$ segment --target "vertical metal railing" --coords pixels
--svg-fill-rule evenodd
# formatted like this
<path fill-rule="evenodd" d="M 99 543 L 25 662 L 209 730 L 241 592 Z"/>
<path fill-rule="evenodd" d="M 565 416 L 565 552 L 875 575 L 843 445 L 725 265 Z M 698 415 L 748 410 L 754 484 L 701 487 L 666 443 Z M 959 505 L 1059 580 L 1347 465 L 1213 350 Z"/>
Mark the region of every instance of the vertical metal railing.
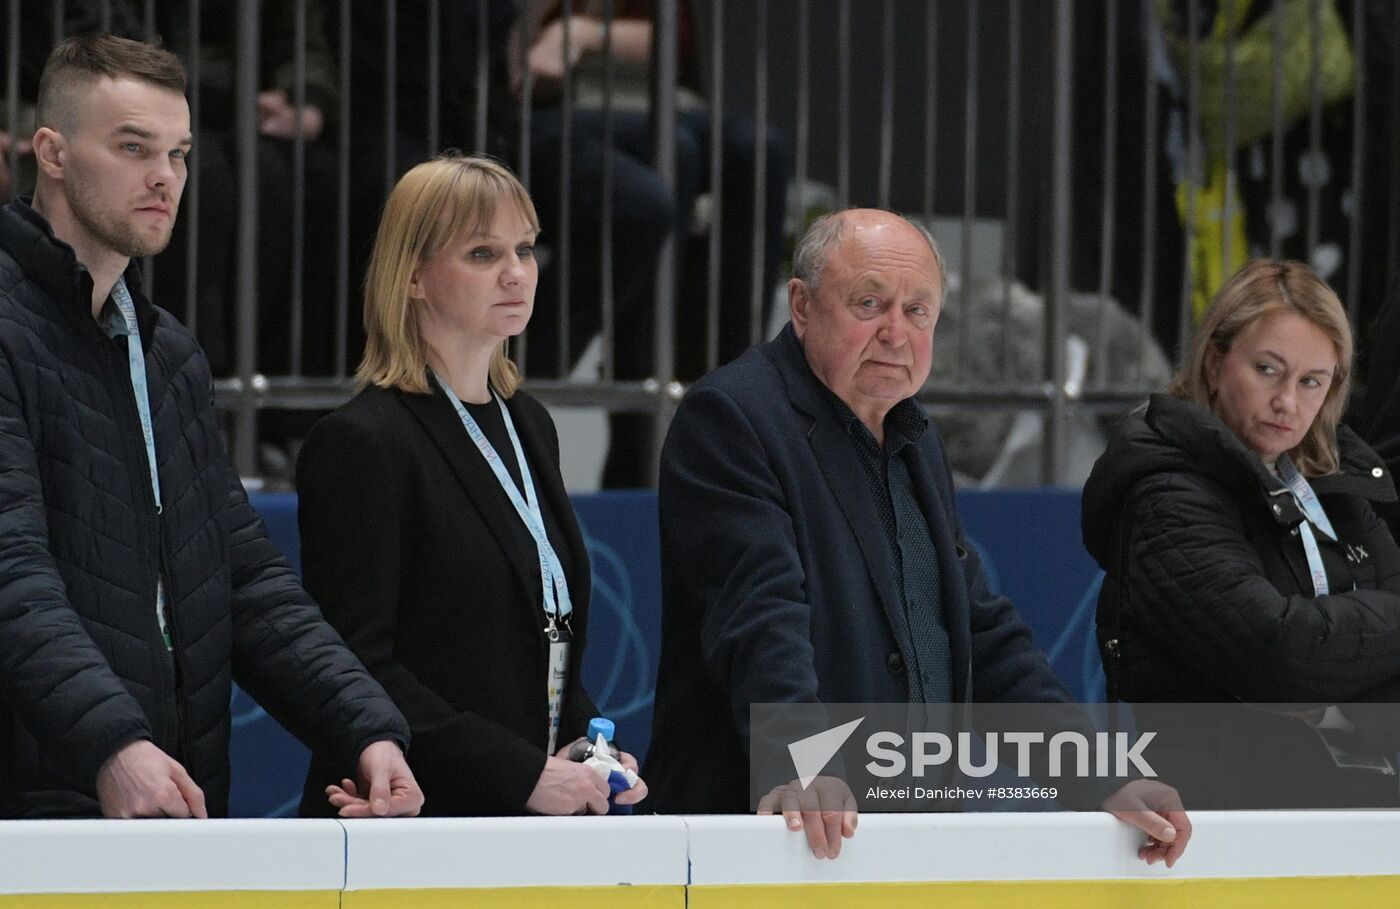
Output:
<path fill-rule="evenodd" d="M 475 122 L 473 148 L 478 154 L 487 152 L 488 108 L 491 78 L 490 63 L 490 3 L 479 3 L 476 27 L 476 71 Z"/>
<path fill-rule="evenodd" d="M 385 7 L 385 26 L 383 38 L 384 77 L 384 90 L 383 153 L 384 159 L 383 182 L 383 193 L 385 197 L 389 195 L 397 178 L 397 133 L 398 129 L 397 104 L 398 5 L 397 0 L 387 0 Z"/>
<path fill-rule="evenodd" d="M 798 30 L 796 60 L 797 72 L 797 89 L 795 134 L 794 209 L 797 213 L 795 223 L 798 233 L 805 227 L 807 218 L 807 183 L 809 174 L 811 102 L 810 67 L 810 35 L 811 29 L 810 0 L 798 0 Z"/>
<path fill-rule="evenodd" d="M 1109 309 L 1112 286 L 1116 229 L 1117 130 L 1118 78 L 1118 4 L 1110 2 L 1105 5 L 1104 85 L 1103 186 L 1102 191 L 1100 255 L 1098 289 L 1098 315 L 1094 362 L 1101 367 L 1109 361 Z M 1109 383 L 1106 369 L 1099 369 L 1095 384 L 1103 388 Z"/>
<path fill-rule="evenodd" d="M 999 362 L 1004 375 L 1011 364 L 1013 333 L 1011 326 L 1013 281 L 1017 272 L 1017 238 L 1015 213 L 1019 210 L 1020 144 L 1020 102 L 1021 80 L 1020 59 L 1021 37 L 1021 0 L 1008 0 L 1008 33 L 1006 53 L 1007 92 L 1005 175 L 1006 191 L 1001 253 L 1002 295 L 1000 320 L 1001 332 L 1001 346 Z M 931 194 L 931 187 L 926 187 L 926 196 Z M 929 158 L 929 170 L 933 161 Z M 931 206 L 926 213 L 932 214 Z"/>
<path fill-rule="evenodd" d="M 768 0 L 757 0 L 754 7 L 755 21 L 755 94 L 754 117 L 755 139 L 753 171 L 753 215 L 750 226 L 752 258 L 751 262 L 750 321 L 749 341 L 751 345 L 762 340 L 766 297 L 764 285 L 765 236 L 768 156 Z M 718 205 L 720 197 L 716 194 L 713 198 Z"/>
<path fill-rule="evenodd" d="M 600 243 L 600 323 L 602 350 L 600 379 L 604 383 L 611 383 L 615 377 L 615 360 L 616 342 L 613 221 L 614 217 L 614 162 L 611 155 L 604 155 L 601 172 Z M 613 82 L 615 66 L 613 56 L 614 0 L 605 0 L 603 8 L 602 54 L 603 58 L 601 146 L 606 149 L 613 147 L 615 122 L 613 98 Z"/>
<path fill-rule="evenodd" d="M 336 38 L 339 60 L 337 83 L 339 92 L 337 142 L 336 231 L 335 330 L 334 375 L 343 377 L 349 374 L 348 360 L 350 296 L 355 290 L 351 285 L 350 262 L 351 174 L 350 170 L 352 123 L 351 111 L 352 23 L 351 0 L 339 0 L 339 20 Z"/>
<path fill-rule="evenodd" d="M 890 209 L 890 198 L 894 136 L 895 64 L 896 66 L 894 0 L 883 0 L 881 12 L 882 23 L 881 36 L 881 83 L 879 165 L 877 204 L 880 209 Z"/>
<path fill-rule="evenodd" d="M 1071 218 L 1071 146 L 1073 54 L 1073 0 L 1056 0 L 1054 26 L 1051 173 L 1051 249 L 1049 265 L 1051 274 L 1045 301 L 1045 377 L 1050 397 L 1045 423 L 1042 457 L 1042 482 L 1048 485 L 1062 482 L 1065 475 L 1069 401 L 1066 392 L 1066 356 L 1064 343 L 1067 311 L 1069 304 L 1069 261 Z"/>
<path fill-rule="evenodd" d="M 1196 247 L 1198 242 L 1196 219 L 1197 196 L 1203 173 L 1200 129 L 1201 83 L 1200 25 L 1201 21 L 1200 0 L 1187 0 L 1187 32 L 1188 54 L 1186 128 L 1185 199 L 1182 275 L 1182 285 L 1178 323 L 1177 354 L 1183 358 L 1189 348 L 1191 329 L 1194 321 L 1193 304 Z"/>
<path fill-rule="evenodd" d="M 1304 169 L 1304 182 L 1306 186 L 1306 213 L 1307 221 L 1306 248 L 1310 253 L 1317 248 L 1320 236 L 1321 146 L 1322 122 L 1322 0 L 1310 0 L 1309 69 L 1310 106 L 1309 111 L 1309 137 L 1307 165 Z"/>
<path fill-rule="evenodd" d="M 923 210 L 927 218 L 932 218 L 935 211 L 935 198 L 936 156 L 938 83 L 937 60 L 938 22 L 937 14 L 938 4 L 931 2 L 926 5 L 925 20 L 925 49 L 924 72 L 925 86 L 923 147 L 924 159 Z"/>
<path fill-rule="evenodd" d="M 851 146 L 850 131 L 851 101 L 851 0 L 839 0 L 838 67 L 837 127 L 838 133 L 837 156 L 837 205 L 841 209 L 850 205 L 850 160 Z"/>
<path fill-rule="evenodd" d="M 185 233 L 184 264 L 185 326 L 198 338 L 201 307 L 199 289 L 199 263 L 200 219 L 202 195 L 199 157 L 194 157 L 194 166 L 187 168 L 187 182 L 180 211 Z M 198 150 L 201 136 L 200 117 L 202 112 L 200 34 L 202 23 L 201 0 L 189 0 L 188 7 L 189 28 L 188 35 L 189 44 L 186 49 L 188 92 L 194 148 Z"/>
<path fill-rule="evenodd" d="M 1233 272 L 1233 226 L 1237 188 L 1237 180 L 1235 159 L 1238 112 L 1236 85 L 1235 58 L 1236 45 L 1234 24 L 1236 0 L 1223 0 L 1220 13 L 1226 21 L 1223 80 L 1224 98 L 1221 152 L 1223 153 L 1225 166 L 1225 183 L 1221 201 L 1221 245 L 1222 273 L 1227 276 Z"/>
<path fill-rule="evenodd" d="M 1143 0 L 1139 15 L 1127 15 L 1121 3 L 1101 7 L 1104 39 L 1090 47 L 1075 37 L 1075 18 L 1087 14 L 1068 0 L 1047 7 L 1010 0 L 1005 4 L 984 4 L 977 0 L 942 0 L 921 5 L 887 1 L 857 6 L 849 0 L 828 0 L 813 13 L 811 0 L 761 0 L 740 5 L 708 0 L 699 26 L 709 40 L 703 42 L 708 149 L 700 173 L 686 178 L 705 185 L 710 196 L 704 300 L 705 368 L 716 367 L 724 350 L 720 342 L 731 318 L 744 321 L 753 340 L 761 335 L 772 287 L 765 285 L 769 244 L 767 206 L 772 193 L 769 136 L 775 130 L 793 137 L 795 182 L 789 196 L 792 208 L 803 215 L 817 199 L 833 199 L 838 206 L 862 205 L 921 210 L 924 218 L 932 218 L 940 201 L 961 237 L 957 266 L 963 280 L 965 318 L 958 319 L 958 361 L 951 380 L 941 379 L 925 390 L 925 398 L 953 406 L 973 400 L 1041 408 L 1047 417 L 1042 468 L 1047 479 L 1063 477 L 1068 414 L 1076 391 L 1064 389 L 1065 335 L 1074 319 L 1084 320 L 1083 309 L 1071 310 L 1069 293 L 1076 290 L 1095 295 L 1098 308 L 1089 310 L 1087 327 L 1072 330 L 1092 334 L 1093 401 L 1126 400 L 1154 342 L 1154 325 L 1172 320 L 1174 305 L 1178 343 L 1184 349 L 1192 327 L 1195 292 L 1206 285 L 1199 269 L 1206 266 L 1226 274 L 1239 265 L 1232 224 L 1241 220 L 1241 201 L 1268 203 L 1261 213 L 1248 209 L 1251 250 L 1307 256 L 1323 242 L 1345 245 L 1347 307 L 1354 321 L 1376 304 L 1361 297 L 1374 286 L 1370 269 L 1392 271 L 1400 262 L 1400 154 L 1383 160 L 1367 157 L 1369 140 L 1400 140 L 1400 125 L 1381 126 L 1365 119 L 1379 92 L 1400 95 L 1400 76 L 1383 84 L 1367 83 L 1366 58 L 1372 51 L 1364 0 L 1352 0 L 1342 12 L 1349 13 L 1351 50 L 1357 63 L 1354 91 L 1347 101 L 1353 124 L 1346 186 L 1321 186 L 1316 170 L 1325 139 L 1333 163 L 1342 161 L 1323 132 L 1323 95 L 1334 99 L 1320 26 L 1324 15 L 1334 15 L 1320 0 L 1310 0 L 1297 12 L 1303 27 L 1285 43 L 1285 0 L 1256 1 L 1255 18 L 1270 17 L 1271 61 L 1261 71 L 1243 55 L 1244 34 L 1234 28 L 1244 0 L 1224 0 L 1208 6 L 1199 0 L 1187 0 L 1178 6 L 1185 22 L 1159 22 L 1160 3 Z M 371 131 L 362 139 L 384 152 L 384 170 L 369 177 L 387 193 L 408 162 L 400 160 L 399 133 L 418 134 L 428 154 L 450 144 L 486 151 L 492 115 L 492 62 L 501 58 L 492 42 L 488 3 L 462 14 L 441 0 L 423 0 L 426 19 L 407 16 L 395 0 L 384 0 L 384 34 L 360 35 L 351 17 L 358 5 L 348 0 L 331 0 L 339 9 L 339 34 L 325 37 L 338 52 L 339 97 L 332 143 L 336 155 L 335 250 L 334 301 L 334 387 L 349 394 L 351 297 L 358 250 L 351 249 L 352 188 L 352 129 Z M 306 290 L 316 280 L 306 238 L 316 214 L 309 210 L 312 151 L 303 132 L 309 45 L 307 0 L 293 0 L 296 132 L 291 144 L 292 185 L 288 199 L 292 233 L 288 337 L 258 337 L 258 295 L 277 291 L 258 287 L 257 258 L 258 225 L 256 92 L 262 27 L 257 0 L 242 0 L 237 4 L 234 150 L 238 203 L 236 245 L 228 298 L 235 313 L 231 376 L 220 382 L 221 404 L 234 412 L 233 454 L 240 471 L 256 470 L 255 431 L 259 407 L 281 404 L 278 393 L 304 382 L 306 350 L 328 339 L 309 337 L 312 324 Z M 619 175 L 609 154 L 602 159 L 602 210 L 597 214 L 601 253 L 598 301 L 583 298 L 568 273 L 595 263 L 577 261 L 582 249 L 569 225 L 581 215 L 581 197 L 572 192 L 574 155 L 583 135 L 575 120 L 571 73 L 565 68 L 561 96 L 559 195 L 546 235 L 559 288 L 559 349 L 538 372 L 568 376 L 575 352 L 569 324 L 583 317 L 581 307 L 598 306 L 603 355 L 598 377 L 575 385 L 540 380 L 541 393 L 549 400 L 580 399 L 574 388 L 611 409 L 654 410 L 661 432 L 675 395 L 675 293 L 687 212 L 677 213 L 677 233 L 665 240 L 655 276 L 653 380 L 637 386 L 617 380 L 615 359 L 619 331 L 614 295 L 628 253 L 613 247 Z M 673 192 L 679 179 L 676 150 L 681 0 L 658 0 L 653 6 L 653 169 Z M 1035 278 L 1029 289 L 1045 296 L 1044 377 L 1040 383 L 1019 384 L 1012 378 L 1016 343 L 1012 284 L 1025 266 Z M 971 291 L 978 278 L 992 278 L 999 268 L 1001 300 L 991 302 L 990 319 L 1000 314 L 1002 374 L 989 389 L 980 377 L 978 389 L 968 386 L 975 331 Z M 201 211 L 200 168 L 191 169 L 182 208 L 185 319 L 197 333 L 210 318 L 226 317 L 202 304 L 199 248 Z M 614 2 L 586 7 L 564 0 L 558 8 L 566 23 L 576 15 L 601 15 L 603 22 L 601 148 L 613 148 L 619 137 L 613 97 Z M 370 90 L 383 93 L 383 118 L 371 123 L 353 122 L 351 48 L 362 43 L 383 54 L 384 81 Z M 1073 76 L 1102 65 L 1103 136 L 1088 148 L 1073 148 Z M 18 131 L 22 86 L 19 53 L 32 53 L 21 37 L 21 0 L 7 0 L 2 7 L 9 29 L 3 73 L 9 131 Z M 1159 191 L 1159 155 L 1173 156 L 1172 137 L 1158 127 L 1169 120 L 1161 107 L 1168 78 L 1178 79 L 1183 127 L 1179 177 L 1180 205 Z M 403 123 L 399 96 L 410 62 L 398 56 L 420 40 L 403 32 L 411 20 L 423 31 L 423 57 L 412 61 L 414 72 L 426 73 L 426 122 Z M 982 248 L 987 240 L 977 213 L 979 176 L 993 178 L 1004 167 L 1005 197 L 998 254 Z M 537 113 L 534 78 L 526 65 L 515 100 L 520 114 L 518 173 L 531 185 L 532 115 Z M 201 73 L 199 0 L 180 0 L 190 19 L 191 46 L 185 48 L 192 119 L 199 130 Z M 1115 374 L 1106 369 L 1119 321 L 1115 301 L 1136 317 L 1137 360 Z M 902 140 L 900 117 L 912 116 L 899 87 L 921 59 L 923 123 L 909 131 L 920 149 L 912 155 Z M 1177 263 L 1161 261 L 1158 222 L 1172 219 L 1158 208 L 1178 213 L 1181 233 L 1180 297 L 1164 300 L 1161 288 L 1175 285 Z M 938 195 L 938 144 L 954 145 L 962 141 L 962 198 Z M 736 114 L 750 119 L 754 129 L 754 159 L 740 164 L 724 156 L 726 126 Z M 1097 234 L 1086 238 L 1090 252 L 1097 246 L 1098 267 L 1079 278 L 1087 287 L 1075 286 L 1071 258 L 1084 252 L 1072 229 L 1077 218 L 1096 218 Z M 747 301 L 725 299 L 724 287 L 734 264 L 723 257 L 737 246 L 751 249 Z M 258 341 L 289 352 L 289 373 L 270 386 L 257 370 Z M 1048 202 L 1048 218 L 1040 226 L 1049 241 L 1032 264 L 1018 261 L 1029 252 L 1025 215 Z M 725 218 L 724 189 L 752 178 L 752 218 Z M 1073 191 L 1071 175 L 1082 173 L 1074 160 L 1083 154 L 1102 155 L 1103 163 L 1092 172 L 1103 181 L 1088 194 Z M 449 85 L 471 84 L 475 105 L 465 105 L 463 122 L 448 130 Z M 477 56 L 471 61 L 444 59 L 444 48 L 460 46 L 446 28 L 471 28 Z M 984 74 L 1005 65 L 1005 116 L 980 117 L 979 110 L 1002 100 Z M 1343 238 L 1322 234 L 1335 229 L 1325 215 L 1343 190 L 1351 199 Z M 1054 35 L 1050 48 L 1025 43 L 1030 14 L 1053 23 Z M 137 0 L 131 7 L 144 17 L 135 23 L 149 34 L 164 16 L 155 0 Z M 1030 136 L 1022 110 L 1050 110 L 1052 121 L 1045 136 Z M 1251 154 L 1250 174 L 1262 163 L 1269 175 L 1263 184 L 1246 184 L 1246 170 L 1236 168 L 1236 151 Z M 1253 112 L 1246 106 L 1263 102 L 1263 93 L 1245 81 L 1245 73 L 1268 73 L 1268 111 Z M 1037 53 L 1049 63 L 1052 79 L 1027 79 L 1023 62 Z M 966 64 L 957 72 L 940 73 L 940 56 L 962 44 Z M 130 14 L 108 0 L 95 7 L 108 22 L 131 23 Z M 1198 220 L 1221 218 L 1219 243 L 1198 231 Z M 55 42 L 62 34 L 66 5 L 60 0 L 51 5 Z M 1123 213 L 1141 203 L 1141 235 L 1124 235 L 1134 222 Z M 1044 198 L 1023 199 L 1022 182 L 1049 187 Z M 1124 127 L 1139 111 L 1144 119 L 1141 137 L 1127 137 Z M 20 171 L 17 134 L 6 157 L 12 174 Z M 952 111 L 962 99 L 961 122 L 939 122 L 939 110 Z M 1128 38 L 1145 44 L 1142 60 L 1121 50 Z M 1252 115 L 1272 127 L 1249 135 L 1241 132 Z M 940 29 L 940 21 L 966 13 L 955 35 Z M 741 73 L 753 75 L 753 93 L 728 83 Z M 812 68 L 814 47 L 829 48 L 834 58 Z M 1042 160 L 1031 152 L 1032 143 L 1048 139 L 1051 153 Z M 1142 91 L 1123 92 L 1125 76 L 1143 79 Z M 1365 211 L 1385 228 L 1375 237 L 1363 219 Z M 737 29 L 749 28 L 753 44 L 731 40 Z M 522 370 L 527 369 L 523 337 L 514 351 Z M 878 151 L 857 144 L 861 136 L 878 137 Z M 1223 175 L 1225 182 L 1206 197 L 1201 188 Z M 791 59 L 795 68 L 779 75 L 772 68 Z M 467 66 L 471 78 L 455 78 L 454 66 Z M 1120 186 L 1134 185 L 1133 198 L 1121 199 Z M 1304 102 L 1285 100 L 1290 90 L 1303 92 Z M 1005 23 L 1005 46 L 997 45 L 1000 21 Z M 564 28 L 565 54 L 576 33 Z M 921 169 L 921 178 L 907 171 L 912 158 Z M 1093 54 L 1096 62 L 1076 61 L 1075 54 Z M 829 187 L 830 196 L 812 192 L 820 183 Z M 1400 9 L 1385 19 L 1400 27 Z M 519 12 L 532 31 L 540 22 Z M 1129 22 L 1146 35 L 1126 35 Z M 1298 162 L 1284 157 L 1295 153 L 1289 142 L 1297 142 Z M 1300 181 L 1287 178 L 1296 162 Z M 922 31 L 922 48 L 909 27 Z M 522 42 L 528 48 L 536 35 L 525 34 Z M 1126 145 L 1126 138 L 1141 139 L 1141 145 Z M 1079 35 L 1098 34 L 1098 24 Z"/>
<path fill-rule="evenodd" d="M 239 216 L 237 220 L 235 300 L 237 344 L 235 350 L 236 374 L 243 393 L 236 406 L 233 453 L 234 465 L 241 475 L 252 476 L 257 472 L 256 435 L 258 408 L 254 378 L 257 374 L 258 314 L 258 224 L 257 97 L 259 86 L 260 30 L 258 0 L 238 0 L 235 37 L 238 51 L 235 68 L 235 109 L 236 181 L 239 199 Z"/>
<path fill-rule="evenodd" d="M 709 123 L 710 135 L 709 186 L 712 200 L 716 202 L 722 198 L 724 183 L 724 50 L 724 14 L 725 0 L 713 0 L 710 27 L 710 48 Z M 707 372 L 719 366 L 720 346 L 719 342 L 721 293 L 720 283 L 723 265 L 721 260 L 723 231 L 729 228 L 724 219 L 722 205 L 713 203 L 707 241 L 706 284 L 706 343 L 705 366 Z M 799 103 L 806 101 L 799 93 Z"/>
<path fill-rule="evenodd" d="M 6 64 L 6 86 L 7 120 L 6 128 L 11 140 L 6 155 L 6 164 L 11 181 L 10 196 L 17 196 L 19 192 L 18 178 L 19 108 L 20 93 L 19 88 L 20 40 L 21 17 L 20 0 L 9 0 L 7 12 L 8 42 Z M 60 20 L 57 30 L 61 33 L 62 25 Z"/>
<path fill-rule="evenodd" d="M 562 378 L 568 375 L 571 366 L 570 319 L 570 287 L 572 240 L 570 228 L 572 205 L 573 131 L 572 66 L 566 64 L 562 69 L 562 83 L 559 178 L 559 216 L 555 249 L 558 270 L 561 276 L 558 286 L 558 332 L 560 340 L 557 361 L 557 375 Z M 561 12 L 562 30 L 562 55 L 565 61 L 571 60 L 571 36 L 572 0 L 562 0 Z"/>
<path fill-rule="evenodd" d="M 652 117 L 654 148 L 653 164 L 665 187 L 673 196 L 677 185 L 675 142 L 678 76 L 680 64 L 678 35 L 680 22 L 678 0 L 656 0 L 653 22 L 653 35 L 655 70 L 653 74 Z M 675 324 L 676 248 L 680 239 L 673 234 L 662 243 L 657 265 L 655 300 L 654 374 L 667 381 L 675 375 Z M 655 455 L 680 395 L 680 386 L 672 380 L 663 385 L 657 384 L 658 397 L 650 450 L 642 454 L 646 457 L 651 481 L 655 482 L 658 466 Z"/>
<path fill-rule="evenodd" d="M 1147 52 L 1144 56 L 1144 137 L 1142 153 L 1143 197 L 1141 260 L 1138 307 L 1138 354 L 1133 379 L 1140 381 L 1151 343 L 1157 294 L 1155 283 L 1158 196 L 1157 183 L 1159 132 L 1159 93 L 1158 72 L 1164 62 L 1161 58 L 1160 31 L 1154 3 L 1149 1 L 1143 4 L 1146 31 Z"/>
<path fill-rule="evenodd" d="M 303 371 L 303 347 L 305 299 L 304 293 L 306 211 L 306 161 L 305 110 L 307 103 L 306 78 L 306 45 L 307 41 L 306 0 L 293 0 L 293 52 L 295 120 L 292 143 L 292 227 L 289 283 L 290 319 L 288 343 L 289 347 L 289 371 L 293 377 L 300 377 Z"/>
<path fill-rule="evenodd" d="M 1361 302 L 1361 274 L 1363 269 L 1362 228 L 1365 213 L 1370 207 L 1363 193 L 1367 185 L 1364 174 L 1367 125 L 1365 116 L 1368 89 L 1366 60 L 1367 54 L 1366 12 L 1364 0 L 1354 0 L 1352 5 L 1354 55 L 1357 62 L 1355 69 L 1355 84 L 1352 109 L 1353 120 L 1350 195 L 1352 200 L 1346 256 L 1348 280 L 1345 299 L 1351 324 L 1359 327 Z M 1392 65 L 1399 67 L 1400 61 L 1393 61 Z"/>
<path fill-rule="evenodd" d="M 976 207 L 978 83 L 978 18 L 979 0 L 968 0 L 967 9 L 964 101 L 963 208 L 961 222 L 960 277 L 962 291 L 963 311 L 957 322 L 959 332 L 958 355 L 958 374 L 965 374 L 970 355 L 973 323 L 971 304 L 973 297 L 974 273 L 973 262 Z"/>
<path fill-rule="evenodd" d="M 1283 190 L 1284 168 L 1283 145 L 1284 137 L 1283 96 L 1284 92 L 1283 81 L 1284 77 L 1283 0 L 1272 0 L 1271 13 L 1272 18 L 1271 39 L 1272 44 L 1271 91 L 1270 188 L 1270 237 L 1269 256 L 1276 259 L 1281 256 L 1285 227 L 1282 211 L 1284 202 Z"/>

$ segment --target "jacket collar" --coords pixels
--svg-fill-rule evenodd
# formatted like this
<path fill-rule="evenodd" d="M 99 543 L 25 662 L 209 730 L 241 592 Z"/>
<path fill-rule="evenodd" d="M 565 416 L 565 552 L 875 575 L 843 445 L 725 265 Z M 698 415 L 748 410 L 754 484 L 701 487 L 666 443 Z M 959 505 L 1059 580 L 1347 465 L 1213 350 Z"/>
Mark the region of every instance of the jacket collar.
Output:
<path fill-rule="evenodd" d="M 807 419 L 806 436 L 829 489 L 836 500 L 855 540 L 890 627 L 904 652 L 909 652 L 911 645 L 903 631 L 902 595 L 897 589 L 890 569 L 893 556 L 888 549 L 873 499 L 863 478 L 863 470 L 853 447 L 854 441 L 830 400 L 831 392 L 812 372 L 800 342 L 790 322 L 773 342 L 765 346 L 766 353 L 777 368 L 792 406 Z"/>
<path fill-rule="evenodd" d="M 1162 441 L 1179 448 L 1196 470 L 1210 475 L 1246 481 L 1256 486 L 1270 503 L 1274 520 L 1284 524 L 1295 524 L 1304 519 L 1286 485 L 1209 410 L 1197 404 L 1166 394 L 1156 394 L 1151 397 L 1145 419 L 1147 424 Z M 1318 495 L 1349 494 L 1379 502 L 1395 502 L 1396 495 L 1392 481 L 1381 459 L 1346 426 L 1338 426 L 1338 441 L 1341 464 L 1339 470 L 1329 475 L 1308 479 Z"/>
<path fill-rule="evenodd" d="M 0 208 L 0 246 L 11 255 L 29 280 L 39 287 L 54 305 L 55 314 L 71 320 L 81 317 L 91 320 L 92 279 L 86 267 L 78 260 L 72 247 L 54 235 L 52 228 L 45 218 L 33 209 L 31 198 L 21 197 Z M 123 275 L 136 307 L 139 327 L 145 342 L 148 346 L 157 314 L 143 293 L 139 264 L 132 260 Z"/>
<path fill-rule="evenodd" d="M 536 591 L 540 584 L 538 557 L 528 533 L 511 532 L 521 521 L 507 495 L 467 435 L 446 391 L 433 383 L 433 393 L 429 395 L 400 392 L 398 397 L 419 422 L 449 465 L 452 472 L 511 562 L 511 566 L 526 591 Z M 523 419 L 515 400 L 506 402 L 526 456 L 537 492 L 548 505 L 566 536 L 570 554 L 569 589 L 572 600 L 579 604 L 588 592 L 579 588 L 588 578 L 579 569 L 587 564 L 578 529 L 562 483 L 551 470 L 539 468 L 551 461 L 547 444 L 532 420 Z"/>

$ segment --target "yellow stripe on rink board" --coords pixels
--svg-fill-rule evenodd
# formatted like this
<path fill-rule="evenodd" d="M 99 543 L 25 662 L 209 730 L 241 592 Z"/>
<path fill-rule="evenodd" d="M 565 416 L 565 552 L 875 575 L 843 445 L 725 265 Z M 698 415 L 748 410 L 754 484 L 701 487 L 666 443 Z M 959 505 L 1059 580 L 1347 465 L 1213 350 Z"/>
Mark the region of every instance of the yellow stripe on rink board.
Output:
<path fill-rule="evenodd" d="M 0 909 L 113 909 L 244 909 L 337 909 L 341 904 L 341 890 L 318 890 L 314 891 L 228 891 L 56 894 L 0 894 Z"/>
<path fill-rule="evenodd" d="M 462 907 L 489 907 L 510 906 L 514 909 L 556 909 L 570 905 L 606 906 L 610 909 L 632 909 L 639 906 L 648 909 L 683 909 L 686 905 L 686 887 L 680 884 L 638 885 L 418 889 L 398 889 L 347 891 L 343 893 L 342 909 L 398 909 L 403 906 L 418 909 L 458 909 Z"/>
<path fill-rule="evenodd" d="M 1035 906 L 1041 909 L 1162 909 L 1187 905 L 1198 909 L 1316 909 L 1320 906 L 1400 906 L 1400 876 L 1341 876 L 1337 877 L 1067 881 L 1030 881 L 733 885 L 691 885 L 687 909 L 785 909 L 820 909 L 866 905 L 889 909 L 936 906 L 940 909 L 1007 909 Z"/>

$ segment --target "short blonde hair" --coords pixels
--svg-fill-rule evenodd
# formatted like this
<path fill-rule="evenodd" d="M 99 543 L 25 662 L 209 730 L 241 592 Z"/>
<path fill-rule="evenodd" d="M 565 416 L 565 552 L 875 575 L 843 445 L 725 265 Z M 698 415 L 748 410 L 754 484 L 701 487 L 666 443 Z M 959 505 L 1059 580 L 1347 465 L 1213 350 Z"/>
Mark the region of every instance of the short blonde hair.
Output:
<path fill-rule="evenodd" d="M 1345 310 L 1336 293 L 1308 266 L 1296 261 L 1259 259 L 1245 265 L 1216 293 L 1193 337 L 1189 359 L 1172 380 L 1167 392 L 1215 410 L 1207 374 L 1211 350 L 1225 354 L 1240 334 L 1261 319 L 1282 311 L 1297 313 L 1317 327 L 1333 342 L 1337 357 L 1337 367 L 1322 407 L 1300 443 L 1288 454 L 1304 475 L 1319 476 L 1334 472 L 1341 466 L 1336 432 L 1348 398 L 1353 356 L 1353 337 Z"/>
<path fill-rule="evenodd" d="M 500 204 L 513 205 L 536 233 L 540 222 L 529 195 L 510 169 L 488 157 L 447 153 L 415 166 L 400 179 L 386 201 L 366 273 L 364 295 L 365 353 L 355 375 L 361 386 L 370 384 L 417 393 L 432 393 L 427 378 L 429 364 L 427 343 L 421 335 L 419 311 L 409 298 L 409 290 L 415 269 L 453 241 L 488 233 Z M 489 381 L 500 395 L 509 398 L 520 385 L 520 376 L 503 342 L 491 359 Z"/>

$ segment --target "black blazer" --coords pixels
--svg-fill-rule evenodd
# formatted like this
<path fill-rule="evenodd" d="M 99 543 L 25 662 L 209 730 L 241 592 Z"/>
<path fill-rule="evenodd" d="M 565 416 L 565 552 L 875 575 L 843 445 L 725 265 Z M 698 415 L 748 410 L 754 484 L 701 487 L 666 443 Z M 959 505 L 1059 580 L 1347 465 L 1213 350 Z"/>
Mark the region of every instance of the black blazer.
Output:
<path fill-rule="evenodd" d="M 902 703 L 908 699 L 907 666 L 914 665 L 887 542 L 850 438 L 789 325 L 779 337 L 705 377 L 686 394 L 671 424 L 661 456 L 659 500 L 663 599 L 662 646 L 652 738 L 645 770 L 654 810 L 665 813 L 742 812 L 749 805 L 749 706 L 754 703 Z M 931 425 L 907 451 L 906 461 L 939 558 L 942 602 L 950 635 L 954 701 L 1035 703 L 1071 701 L 1008 600 L 991 592 L 975 549 L 966 543 L 958 517 L 950 469 L 935 427 Z M 773 781 L 754 780 L 761 792 Z"/>
<path fill-rule="evenodd" d="M 414 737 L 408 760 L 426 796 L 426 815 L 520 814 L 545 765 L 548 715 L 545 689 L 548 656 L 536 546 L 442 390 L 428 396 L 370 387 L 311 429 L 298 459 L 299 514 L 305 582 L 324 612 L 407 717 Z M 543 405 L 519 391 L 507 403 L 544 509 L 554 514 L 564 540 L 552 540 L 567 568 L 575 634 L 558 743 L 583 735 L 596 709 L 581 686 L 581 667 L 591 580 L 586 551 L 559 471 L 557 433 Z M 355 773 L 319 753 L 313 756 L 302 803 L 303 814 L 329 814 L 323 787 Z"/>

